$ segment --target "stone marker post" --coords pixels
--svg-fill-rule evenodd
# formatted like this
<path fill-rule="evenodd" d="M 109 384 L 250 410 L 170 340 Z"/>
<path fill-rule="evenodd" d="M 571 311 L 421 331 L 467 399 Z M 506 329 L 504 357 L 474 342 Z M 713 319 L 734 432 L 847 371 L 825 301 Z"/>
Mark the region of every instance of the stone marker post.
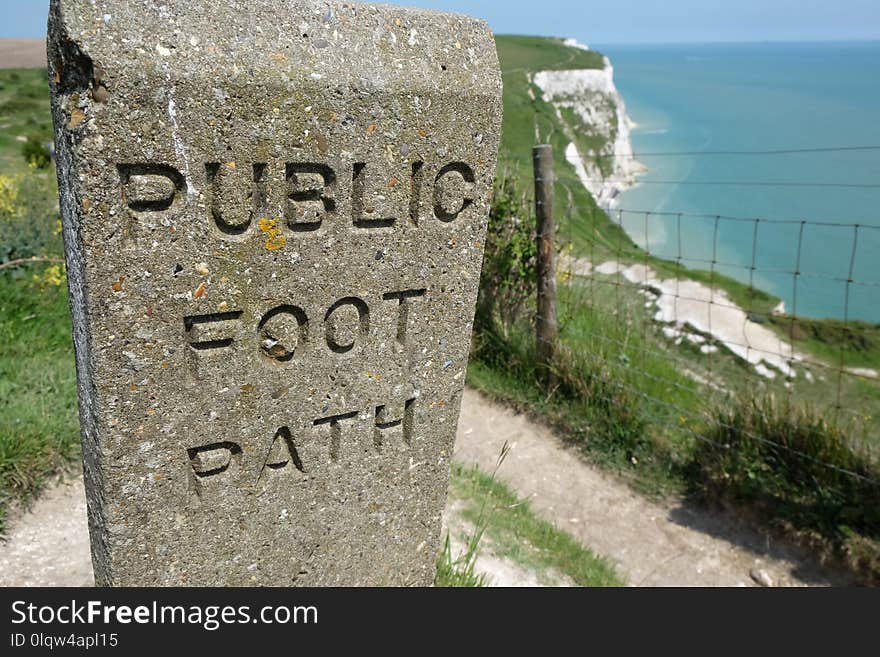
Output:
<path fill-rule="evenodd" d="M 80 414 L 93 560 L 98 585 L 425 585 L 431 583 L 463 386 L 500 128 L 501 85 L 493 37 L 485 23 L 459 15 L 364 4 L 302 0 L 194 1 L 52 0 L 49 23 L 49 62 L 62 212 L 78 373 Z"/>

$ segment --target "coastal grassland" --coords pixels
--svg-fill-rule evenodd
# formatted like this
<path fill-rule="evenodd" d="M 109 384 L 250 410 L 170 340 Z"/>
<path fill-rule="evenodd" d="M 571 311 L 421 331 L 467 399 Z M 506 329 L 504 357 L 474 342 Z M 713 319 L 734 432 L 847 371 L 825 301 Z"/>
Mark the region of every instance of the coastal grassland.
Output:
<path fill-rule="evenodd" d="M 502 138 L 497 175 L 501 179 L 510 178 L 524 183 L 533 179 L 532 150 L 537 143 L 550 143 L 553 147 L 556 179 L 555 196 L 560 233 L 576 244 L 579 254 L 588 252 L 588 245 L 597 240 L 608 254 L 620 239 L 629 240 L 607 217 L 596 205 L 592 197 L 579 181 L 573 167 L 565 161 L 565 151 L 570 140 L 567 134 L 574 132 L 570 126 L 560 124 L 554 107 L 543 99 L 542 90 L 531 82 L 531 75 L 539 70 L 593 69 L 604 67 L 604 59 L 600 53 L 565 46 L 559 39 L 497 35 L 496 40 L 504 85 Z M 591 148 L 602 149 L 608 138 L 597 135 L 588 143 Z M 532 193 L 531 188 L 523 183 L 521 190 L 529 198 Z M 577 208 L 576 221 L 568 221 L 575 216 L 573 208 Z"/>
<path fill-rule="evenodd" d="M 536 365 L 532 312 L 535 290 L 534 251 L 518 246 L 533 242 L 534 224 L 514 184 L 498 187 L 490 220 L 476 323 L 475 345 L 467 383 L 485 393 L 548 422 L 591 461 L 622 475 L 639 491 L 649 495 L 690 495 L 707 503 L 736 506 L 771 529 L 808 541 L 824 555 L 847 565 L 871 582 L 880 576 L 880 522 L 873 510 L 879 483 L 880 385 L 864 377 L 838 376 L 838 366 L 818 361 L 789 381 L 781 372 L 769 379 L 707 335 L 694 333 L 675 344 L 653 318 L 654 308 L 641 287 L 616 274 L 585 277 L 558 272 L 558 336 L 556 356 L 551 368 L 558 383 L 549 391 L 542 385 L 543 373 Z M 767 296 L 749 305 L 769 304 L 773 299 Z M 741 300 L 749 291 L 744 287 L 737 292 Z M 828 339 L 821 333 L 811 339 Z"/>
<path fill-rule="evenodd" d="M 30 152 L 38 152 L 52 140 L 51 120 L 49 109 L 48 84 L 46 70 L 42 69 L 0 69 L 0 171 L 8 175 L 26 168 L 28 161 L 22 155 L 29 150 L 29 143 L 37 148 Z"/>
<path fill-rule="evenodd" d="M 71 336 L 66 286 L 45 275 L 51 265 L 35 264 L 16 269 L 16 273 L 0 272 L 0 370 L 0 531 L 7 506 L 12 499 L 25 500 L 37 492 L 47 476 L 66 467 L 80 456 L 77 416 L 76 379 Z"/>
<path fill-rule="evenodd" d="M 611 137 L 587 131 L 573 111 L 563 107 L 558 113 L 553 105 L 544 100 L 540 88 L 531 83 L 531 75 L 538 71 L 604 67 L 602 54 L 564 45 L 561 39 L 499 35 L 496 39 L 504 84 L 504 118 L 498 177 L 517 179 L 521 195 L 532 199 L 532 148 L 537 142 L 553 145 L 556 182 L 554 202 L 559 241 L 569 245 L 571 255 L 588 259 L 595 264 L 609 260 L 649 265 L 660 277 L 690 279 L 725 291 L 731 299 L 786 340 L 793 340 L 795 347 L 815 358 L 852 367 L 873 367 L 880 364 L 880 326 L 850 322 L 844 330 L 834 331 L 834 320 L 798 320 L 804 331 L 791 331 L 791 317 L 772 317 L 772 311 L 780 302 L 779 298 L 717 272 L 687 268 L 673 261 L 648 254 L 631 240 L 619 223 L 597 207 L 593 198 L 580 182 L 573 167 L 565 159 L 565 149 L 573 139 L 582 157 L 601 151 Z M 601 157 L 596 160 L 600 170 L 607 171 L 611 162 Z"/>
<path fill-rule="evenodd" d="M 859 322 L 799 319 L 772 314 L 780 299 L 768 293 L 714 271 L 687 268 L 673 261 L 648 254 L 631 240 L 619 224 L 598 208 L 563 155 L 570 135 L 578 132 L 575 117 L 564 109 L 559 113 L 542 99 L 541 90 L 530 82 L 529 74 L 541 70 L 602 67 L 604 59 L 596 52 L 591 60 L 587 51 L 567 46 L 557 39 L 531 37 L 499 36 L 497 42 L 505 83 L 505 112 L 499 176 L 515 179 L 518 194 L 525 200 L 519 212 L 523 215 L 531 211 L 528 202 L 532 193 L 531 147 L 538 141 L 547 141 L 554 146 L 556 183 L 555 204 L 557 239 L 572 257 L 585 258 L 594 264 L 611 260 L 627 264 L 637 263 L 650 267 L 663 279 L 688 279 L 722 290 L 755 321 L 760 322 L 818 365 L 814 370 L 820 385 L 808 385 L 801 381 L 794 383 L 795 397 L 824 411 L 831 401 L 852 414 L 857 414 L 868 427 L 867 433 L 880 445 L 880 382 L 836 371 L 842 368 L 880 368 L 880 326 Z M 589 134 L 581 137 L 588 143 L 576 143 L 581 154 L 602 150 L 601 136 Z M 726 379 L 734 382 L 742 380 L 746 367 L 728 366 Z M 625 295 L 638 292 L 633 286 L 626 286 Z M 780 388 L 781 377 L 771 387 Z M 715 358 L 722 363 L 730 358 Z M 790 396 L 784 387 L 781 394 Z"/>
<path fill-rule="evenodd" d="M 65 467 L 79 456 L 79 439 L 76 415 L 76 386 L 65 276 L 62 261 L 63 251 L 57 202 L 57 184 L 46 144 L 51 140 L 51 120 L 45 69 L 4 69 L 0 71 L 0 259 L 0 375 L 0 530 L 9 501 L 28 498 L 37 491 L 47 475 Z M 10 261 L 37 257 L 45 260 L 9 266 Z"/>
<path fill-rule="evenodd" d="M 547 422 L 590 461 L 623 477 L 634 489 L 649 496 L 689 496 L 713 507 L 737 508 L 770 531 L 805 541 L 823 557 L 848 566 L 867 582 L 880 582 L 880 517 L 877 513 L 880 476 L 876 445 L 877 420 L 834 411 L 827 384 L 802 380 L 787 388 L 781 376 L 768 381 L 732 354 L 721 351 L 707 356 L 689 342 L 676 346 L 661 333 L 635 286 L 588 289 L 588 281 L 572 281 L 559 286 L 560 335 L 552 368 L 558 383 L 549 393 L 541 383 L 542 373 L 535 365 L 534 329 L 528 319 L 483 321 L 468 376 L 468 385 Z M 858 394 L 873 394 L 876 408 L 876 386 L 860 381 L 853 387 L 844 387 L 842 396 L 849 408 L 863 409 Z M 857 388 L 871 385 L 872 393 Z"/>
<path fill-rule="evenodd" d="M 553 577 L 562 576 L 581 586 L 621 586 L 624 582 L 608 560 L 597 556 L 569 534 L 535 515 L 528 501 L 520 499 L 494 476 L 486 473 L 475 466 L 466 466 L 453 461 L 450 484 L 450 497 L 461 505 L 461 517 L 473 527 L 473 532 L 465 538 L 467 551 L 458 558 L 453 555 L 448 541 L 438 561 L 438 571 L 435 583 L 439 586 L 480 586 L 488 584 L 478 571 L 476 558 L 481 542 L 489 545 L 494 555 L 511 561 L 536 575 L 541 582 L 552 583 Z"/>

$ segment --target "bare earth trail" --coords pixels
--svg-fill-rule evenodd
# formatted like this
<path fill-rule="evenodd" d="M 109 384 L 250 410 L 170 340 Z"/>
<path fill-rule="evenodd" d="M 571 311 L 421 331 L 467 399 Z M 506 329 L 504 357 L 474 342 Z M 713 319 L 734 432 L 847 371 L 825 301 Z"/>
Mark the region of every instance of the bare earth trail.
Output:
<path fill-rule="evenodd" d="M 471 390 L 466 388 L 456 444 L 456 458 L 465 463 L 474 463 L 491 473 L 505 440 L 514 445 L 497 474 L 520 497 L 530 499 L 534 511 L 573 535 L 598 554 L 610 557 L 630 586 L 726 586 L 755 585 L 751 573 L 762 571 L 777 585 L 843 585 L 848 581 L 830 574 L 803 557 L 722 515 L 677 504 L 652 502 L 632 491 L 626 484 L 588 464 L 547 429 Z"/>
<path fill-rule="evenodd" d="M 582 541 L 596 553 L 610 557 L 630 586 L 726 586 L 755 585 L 752 574 L 759 571 L 776 585 L 847 585 L 847 580 L 824 571 L 808 559 L 719 514 L 689 508 L 673 502 L 660 503 L 649 501 L 629 489 L 625 483 L 592 467 L 558 440 L 549 430 L 469 389 L 465 392 L 456 446 L 456 459 L 466 464 L 474 463 L 491 473 L 505 440 L 514 445 L 497 475 L 519 496 L 530 499 L 535 511 Z M 0 586 L 78 586 L 92 584 L 82 477 L 69 477 L 48 487 L 27 512 L 11 512 L 5 540 L 0 546 Z M 538 580 L 487 553 L 478 563 L 497 585 L 534 585 Z"/>

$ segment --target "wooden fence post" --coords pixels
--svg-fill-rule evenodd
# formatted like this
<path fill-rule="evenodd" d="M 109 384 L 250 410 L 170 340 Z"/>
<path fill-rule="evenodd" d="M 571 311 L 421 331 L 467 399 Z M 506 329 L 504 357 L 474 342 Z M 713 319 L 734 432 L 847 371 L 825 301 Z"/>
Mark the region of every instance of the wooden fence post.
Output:
<path fill-rule="evenodd" d="M 555 229 L 553 212 L 554 172 L 552 145 L 540 145 L 533 148 L 533 159 L 535 186 L 535 196 L 537 223 L 537 316 L 536 329 L 537 351 L 537 365 L 543 376 L 545 385 L 548 392 L 552 390 L 556 383 L 552 365 L 557 333 L 556 306 L 556 271 L 554 237 Z"/>

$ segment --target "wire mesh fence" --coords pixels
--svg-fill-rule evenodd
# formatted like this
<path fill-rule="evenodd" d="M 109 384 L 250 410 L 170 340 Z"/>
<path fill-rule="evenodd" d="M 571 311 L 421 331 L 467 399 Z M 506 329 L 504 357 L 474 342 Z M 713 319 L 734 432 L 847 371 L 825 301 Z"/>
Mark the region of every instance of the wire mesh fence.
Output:
<path fill-rule="evenodd" d="M 615 240 L 588 238 L 588 253 L 573 253 L 564 233 L 558 276 L 566 283 L 564 316 L 559 320 L 562 339 L 606 355 L 606 366 L 620 371 L 620 379 L 632 392 L 642 393 L 641 384 L 628 382 L 632 375 L 678 390 L 698 391 L 698 400 L 677 411 L 705 423 L 724 400 L 758 393 L 783 397 L 790 403 L 835 421 L 845 419 L 852 439 L 870 447 L 870 437 L 878 434 L 880 409 L 878 373 L 874 366 L 878 326 L 853 314 L 854 289 L 860 289 L 858 310 L 868 317 L 878 308 L 877 281 L 856 278 L 858 257 L 870 257 L 861 244 L 880 233 L 877 226 L 802 220 L 795 221 L 616 209 L 608 210 L 609 226 L 616 228 Z M 820 228 L 824 238 L 848 241 L 846 262 L 812 261 L 805 257 L 806 236 Z M 840 297 L 838 318 L 812 318 L 799 315 L 798 308 L 805 293 Z M 779 240 L 778 227 L 794 227 L 796 236 L 791 253 L 766 265 L 761 264 L 762 236 Z M 735 262 L 721 258 L 722 237 L 728 224 L 738 225 L 740 241 L 746 232 L 748 245 Z M 570 230 L 583 207 L 568 205 L 565 226 Z M 662 396 L 653 402 L 672 405 Z M 587 329 L 583 327 L 585 316 L 592 318 Z M 760 288 L 760 280 L 772 291 Z M 663 364 L 675 365 L 671 372 Z"/>
<path fill-rule="evenodd" d="M 867 575 L 867 581 L 880 582 L 880 302 L 880 226 L 830 218 L 771 218 L 598 206 L 570 170 L 555 159 L 553 206 L 556 248 L 555 317 L 544 316 L 538 258 L 544 239 L 536 240 L 535 227 L 546 221 L 548 191 L 529 195 L 522 166 L 501 167 L 491 219 L 478 309 L 475 357 L 485 386 L 549 418 L 575 445 L 643 489 L 688 491 L 707 501 L 721 500 L 744 506 L 772 524 L 808 538 Z M 554 327 L 552 355 L 539 350 L 549 326 Z M 546 173 L 535 170 L 535 189 L 547 184 Z M 522 230 L 532 225 L 530 239 Z"/>

